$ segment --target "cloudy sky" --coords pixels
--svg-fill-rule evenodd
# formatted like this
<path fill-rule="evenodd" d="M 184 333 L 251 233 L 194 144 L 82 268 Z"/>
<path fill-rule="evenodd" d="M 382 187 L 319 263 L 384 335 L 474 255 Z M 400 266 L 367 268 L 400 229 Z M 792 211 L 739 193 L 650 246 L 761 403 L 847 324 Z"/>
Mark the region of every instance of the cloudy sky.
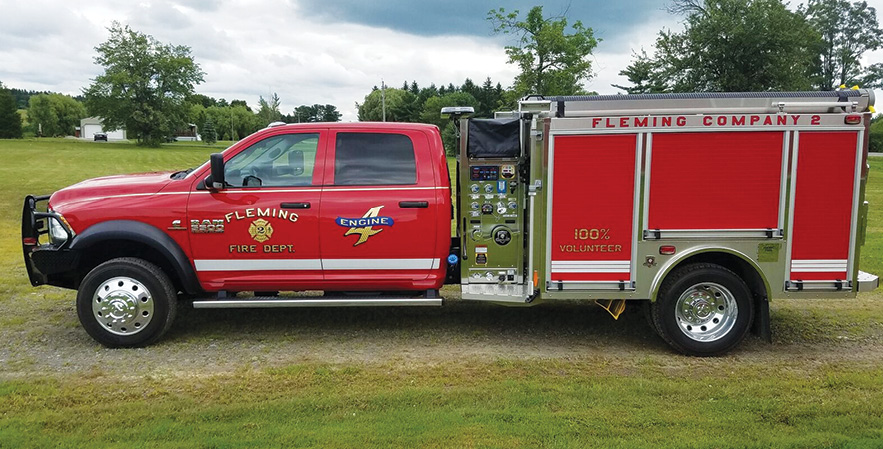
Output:
<path fill-rule="evenodd" d="M 163 42 L 188 46 L 207 76 L 196 92 L 218 98 L 241 99 L 254 107 L 259 97 L 279 93 L 283 114 L 302 104 L 335 104 L 344 114 L 344 120 L 356 120 L 354 102 L 361 102 L 372 87 L 384 80 L 388 86 L 400 87 L 406 79 L 420 85 L 462 83 L 467 77 L 480 84 L 487 77 L 509 87 L 517 70 L 506 62 L 503 46 L 512 42 L 508 36 L 494 36 L 486 17 L 488 11 L 501 6 L 526 12 L 535 4 L 543 4 L 546 15 L 565 13 L 571 21 L 580 20 L 602 40 L 592 56 L 595 75 L 585 86 L 600 93 L 618 93 L 610 84 L 628 84 L 618 73 L 630 62 L 632 50 L 650 49 L 658 31 L 665 27 L 680 30 L 679 18 L 663 11 L 669 0 L 512 0 L 446 0 L 442 1 L 374 0 L 155 0 L 134 1 L 0 0 L 0 81 L 9 87 L 77 94 L 102 70 L 93 63 L 94 48 L 108 37 L 106 28 L 114 19 Z M 865 56 L 868 62 L 883 61 L 883 50 Z M 883 0 L 871 0 L 867 2 L 881 11 Z"/>

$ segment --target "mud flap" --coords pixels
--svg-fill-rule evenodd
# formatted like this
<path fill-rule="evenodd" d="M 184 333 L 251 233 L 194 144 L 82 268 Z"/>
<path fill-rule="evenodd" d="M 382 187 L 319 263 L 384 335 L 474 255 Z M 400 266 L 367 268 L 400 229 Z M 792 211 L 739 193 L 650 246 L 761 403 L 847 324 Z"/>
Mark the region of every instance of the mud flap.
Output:
<path fill-rule="evenodd" d="M 601 307 L 609 313 L 616 321 L 621 314 L 625 310 L 626 300 L 622 299 L 610 300 L 604 299 L 595 300 L 596 304 Z"/>
<path fill-rule="evenodd" d="M 772 343 L 771 327 L 770 322 L 769 300 L 765 297 L 759 297 L 755 299 L 755 318 L 750 332 L 768 343 Z"/>

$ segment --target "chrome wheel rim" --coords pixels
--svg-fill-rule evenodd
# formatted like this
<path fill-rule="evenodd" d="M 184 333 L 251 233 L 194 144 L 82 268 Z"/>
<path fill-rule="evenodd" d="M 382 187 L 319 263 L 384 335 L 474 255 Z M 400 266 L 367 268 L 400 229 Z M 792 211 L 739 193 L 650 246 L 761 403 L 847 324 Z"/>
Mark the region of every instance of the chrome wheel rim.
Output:
<path fill-rule="evenodd" d="M 734 327 L 738 317 L 738 308 L 734 295 L 725 287 L 716 283 L 704 282 L 692 286 L 682 293 L 677 301 L 675 313 L 678 326 L 684 335 L 695 341 L 706 342 L 714 342 L 729 334 Z"/>
<path fill-rule="evenodd" d="M 141 283 L 133 278 L 125 277 L 114 277 L 100 284 L 93 296 L 92 305 L 93 317 L 106 331 L 116 335 L 134 335 L 144 330 L 153 318 L 154 312 L 154 300 L 148 289 Z"/>

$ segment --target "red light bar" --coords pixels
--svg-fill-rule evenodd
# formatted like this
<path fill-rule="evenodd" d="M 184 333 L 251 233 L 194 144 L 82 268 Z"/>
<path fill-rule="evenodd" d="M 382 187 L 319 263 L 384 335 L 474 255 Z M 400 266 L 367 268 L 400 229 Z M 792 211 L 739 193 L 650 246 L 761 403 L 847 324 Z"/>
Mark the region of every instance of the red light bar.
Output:
<path fill-rule="evenodd" d="M 856 124 L 860 124 L 862 121 L 862 115 L 858 114 L 850 114 L 845 117 L 845 124 L 855 125 Z"/>
<path fill-rule="evenodd" d="M 37 238 L 31 237 L 24 237 L 22 240 L 22 244 L 30 246 L 34 246 L 38 244 L 38 242 Z"/>

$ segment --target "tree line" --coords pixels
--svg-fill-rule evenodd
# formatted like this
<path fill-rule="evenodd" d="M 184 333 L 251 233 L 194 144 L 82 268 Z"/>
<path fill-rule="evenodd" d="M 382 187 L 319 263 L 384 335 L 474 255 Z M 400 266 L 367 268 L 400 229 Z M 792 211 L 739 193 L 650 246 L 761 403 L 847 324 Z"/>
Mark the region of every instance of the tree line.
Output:
<path fill-rule="evenodd" d="M 672 0 L 668 11 L 682 18 L 683 30 L 660 30 L 652 49 L 635 50 L 632 62 L 620 72 L 631 84 L 614 86 L 628 93 L 801 90 L 831 90 L 841 85 L 883 88 L 883 63 L 861 66 L 862 55 L 883 46 L 883 36 L 874 9 L 864 1 L 832 0 L 809 0 L 792 11 L 783 0 Z M 194 87 L 203 81 L 204 73 L 190 54 L 189 47 L 164 43 L 116 22 L 109 27 L 110 38 L 98 46 L 95 62 L 105 69 L 84 92 L 85 111 L 102 117 L 107 128 L 123 127 L 142 144 L 156 145 L 188 123 L 194 123 L 224 139 L 238 139 L 271 122 L 337 121 L 341 115 L 333 105 L 300 105 L 289 114 L 281 114 L 279 96 L 260 97 L 258 110 L 253 112 L 243 100 L 228 102 L 194 94 Z M 448 141 L 453 132 L 438 113 L 442 106 L 473 106 L 478 117 L 490 117 L 495 110 L 515 108 L 517 99 L 529 94 L 550 95 L 593 94 L 585 91 L 584 83 L 593 77 L 591 55 L 599 42 L 591 29 L 578 20 L 570 22 L 565 15 L 545 16 L 542 6 L 535 6 L 525 14 L 500 8 L 489 11 L 486 17 L 494 33 L 512 38 L 504 48 L 509 62 L 520 69 L 512 85 L 506 89 L 488 78 L 479 86 L 467 78 L 462 85 L 419 87 L 415 80 L 398 88 L 374 87 L 357 106 L 359 120 L 417 121 L 439 125 Z M 30 96 L 28 116 L 38 118 L 44 133 L 68 133 L 71 125 L 70 116 L 83 113 L 72 102 L 56 95 L 44 93 Z M 0 107 L 14 107 L 22 101 L 5 90 L 0 96 Z M 0 115 L 13 121 L 18 115 L 4 111 Z"/>
<path fill-rule="evenodd" d="M 832 90 L 842 85 L 849 87 L 856 85 L 869 88 L 883 88 L 883 62 L 864 67 L 860 63 L 864 53 L 880 48 L 883 43 L 883 35 L 876 17 L 876 10 L 864 1 L 850 2 L 846 0 L 811 0 L 792 11 L 781 0 L 674 0 L 668 11 L 684 18 L 684 29 L 680 31 L 663 30 L 658 33 L 654 47 L 649 54 L 645 49 L 635 52 L 632 63 L 619 73 L 627 77 L 632 86 L 614 86 L 630 93 L 693 92 L 716 91 Z"/>

